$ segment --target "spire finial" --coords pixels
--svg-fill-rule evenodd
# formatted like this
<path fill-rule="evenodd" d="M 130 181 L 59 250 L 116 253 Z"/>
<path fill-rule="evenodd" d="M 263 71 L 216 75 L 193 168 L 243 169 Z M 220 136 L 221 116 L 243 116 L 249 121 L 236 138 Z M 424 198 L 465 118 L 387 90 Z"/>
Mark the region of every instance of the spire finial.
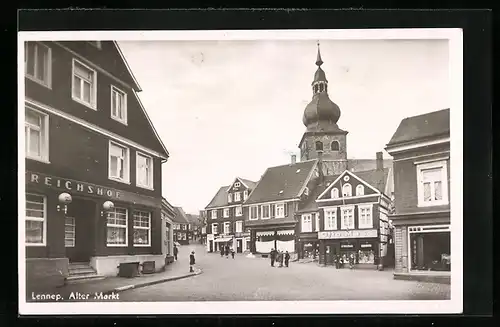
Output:
<path fill-rule="evenodd" d="M 316 64 L 318 67 L 320 66 L 324 63 L 323 62 L 321 58 L 320 49 L 320 44 L 318 40 L 317 42 L 318 49 L 317 56 Z"/>

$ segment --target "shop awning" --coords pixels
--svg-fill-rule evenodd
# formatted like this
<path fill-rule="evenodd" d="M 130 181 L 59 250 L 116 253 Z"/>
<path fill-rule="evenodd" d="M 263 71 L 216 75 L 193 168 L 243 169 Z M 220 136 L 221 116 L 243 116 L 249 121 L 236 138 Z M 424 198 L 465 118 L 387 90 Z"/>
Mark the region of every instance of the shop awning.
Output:
<path fill-rule="evenodd" d="M 273 236 L 274 234 L 274 232 L 272 231 L 264 231 L 262 232 L 256 232 L 256 236 L 258 237 L 263 236 Z"/>
<path fill-rule="evenodd" d="M 217 243 L 222 243 L 227 242 L 233 239 L 231 238 L 218 238 L 217 240 L 216 238 L 214 242 Z"/>
<path fill-rule="evenodd" d="M 294 230 L 280 230 L 276 232 L 278 233 L 276 234 L 281 235 L 294 235 Z"/>

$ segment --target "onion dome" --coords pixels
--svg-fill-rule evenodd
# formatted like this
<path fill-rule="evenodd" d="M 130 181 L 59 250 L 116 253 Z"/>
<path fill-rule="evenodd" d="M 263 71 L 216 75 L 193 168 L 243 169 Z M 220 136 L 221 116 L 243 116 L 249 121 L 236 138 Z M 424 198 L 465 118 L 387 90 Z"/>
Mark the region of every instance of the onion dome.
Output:
<path fill-rule="evenodd" d="M 322 70 L 321 66 L 323 62 L 321 58 L 320 50 L 318 45 L 318 51 L 316 63 L 318 67 L 317 71 L 315 72 L 314 79 L 312 83 L 313 95 L 312 101 L 307 105 L 304 111 L 303 120 L 304 125 L 306 126 L 308 131 L 339 131 L 337 124 L 341 114 L 339 106 L 329 99 L 327 91 L 328 87 L 328 83 L 325 72 Z"/>

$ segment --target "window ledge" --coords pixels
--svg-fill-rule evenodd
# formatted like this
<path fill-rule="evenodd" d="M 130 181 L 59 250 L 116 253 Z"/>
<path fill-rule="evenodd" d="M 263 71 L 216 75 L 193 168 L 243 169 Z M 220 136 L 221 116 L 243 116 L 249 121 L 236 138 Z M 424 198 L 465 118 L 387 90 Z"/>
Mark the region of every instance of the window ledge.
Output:
<path fill-rule="evenodd" d="M 27 154 L 26 159 L 37 161 L 40 162 L 47 164 L 48 164 L 52 163 L 50 161 L 46 159 L 40 158 L 29 156 Z"/>
<path fill-rule="evenodd" d="M 149 186 L 144 186 L 136 183 L 136 186 L 141 188 L 149 190 L 154 191 L 154 188 Z"/>
<path fill-rule="evenodd" d="M 119 182 L 121 183 L 130 185 L 130 181 L 121 180 L 121 179 L 113 177 L 108 176 L 108 179 L 114 181 Z"/>
<path fill-rule="evenodd" d="M 126 126 L 128 126 L 126 118 L 125 120 L 120 120 L 119 118 L 112 116 L 111 117 L 112 119 Z"/>
<path fill-rule="evenodd" d="M 128 244 L 106 244 L 107 247 L 128 247 Z"/>
<path fill-rule="evenodd" d="M 137 247 L 151 247 L 151 245 L 149 244 L 135 244 L 132 246 Z"/>
<path fill-rule="evenodd" d="M 438 202 L 422 203 L 418 203 L 418 207 L 420 208 L 435 207 L 440 206 L 444 206 L 449 205 L 449 201 L 440 201 L 442 202 Z"/>
<path fill-rule="evenodd" d="M 73 100 L 78 103 L 83 105 L 95 111 L 97 111 L 97 106 L 86 102 L 80 99 L 75 97 L 72 94 L 72 100 Z"/>
<path fill-rule="evenodd" d="M 49 89 L 52 90 L 50 83 L 47 83 L 34 77 L 27 74 L 25 74 L 25 77 L 30 80 Z"/>
<path fill-rule="evenodd" d="M 44 243 L 25 243 L 25 246 L 36 247 L 44 247 L 47 245 Z"/>

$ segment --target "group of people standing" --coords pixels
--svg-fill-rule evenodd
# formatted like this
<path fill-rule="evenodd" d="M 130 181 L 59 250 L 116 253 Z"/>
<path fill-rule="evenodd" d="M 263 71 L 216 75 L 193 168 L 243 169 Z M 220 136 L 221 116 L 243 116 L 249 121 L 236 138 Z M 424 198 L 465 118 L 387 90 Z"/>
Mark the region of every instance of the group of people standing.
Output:
<path fill-rule="evenodd" d="M 223 258 L 225 254 L 226 258 L 230 257 L 229 256 L 229 252 L 231 255 L 233 260 L 235 257 L 235 252 L 233 248 L 231 247 L 230 249 L 229 245 L 222 246 L 221 244 L 220 249 L 221 258 L 222 256 Z"/>
<path fill-rule="evenodd" d="M 290 254 L 286 250 L 285 254 L 283 251 L 276 250 L 273 248 L 270 253 L 271 265 L 273 268 L 276 261 L 279 265 L 278 267 L 283 267 L 283 262 L 285 263 L 285 267 L 289 267 Z"/>

